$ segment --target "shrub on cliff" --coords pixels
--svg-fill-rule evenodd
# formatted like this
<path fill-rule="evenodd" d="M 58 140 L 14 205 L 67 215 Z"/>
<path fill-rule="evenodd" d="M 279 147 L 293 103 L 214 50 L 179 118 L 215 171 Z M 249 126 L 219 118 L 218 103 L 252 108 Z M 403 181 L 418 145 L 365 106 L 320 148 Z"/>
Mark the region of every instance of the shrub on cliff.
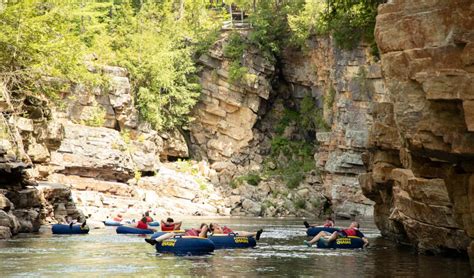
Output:
<path fill-rule="evenodd" d="M 356 1 L 336 0 L 306 0 L 303 9 L 297 13 L 289 15 L 288 19 L 292 34 L 291 40 L 295 45 L 304 46 L 305 42 L 311 35 L 326 34 L 332 34 L 337 44 L 341 47 L 346 49 L 350 49 L 354 47 L 362 40 L 371 44 L 376 53 L 376 47 L 374 37 L 375 20 L 377 13 L 377 8 L 379 4 L 386 2 L 386 0 L 360 0 Z"/>
<path fill-rule="evenodd" d="M 10 1 L 0 8 L 0 77 L 6 84 L 9 90 L 22 94 L 41 94 L 53 98 L 73 83 L 80 83 L 91 86 L 106 85 L 106 81 L 100 73 L 100 65 L 118 65 L 128 69 L 135 98 L 141 117 L 153 124 L 156 129 L 167 128 L 184 125 L 189 119 L 188 114 L 196 102 L 200 90 L 196 67 L 193 58 L 197 51 L 202 51 L 203 46 L 201 42 L 212 36 L 221 23 L 211 16 L 219 11 L 206 9 L 206 2 L 198 0 L 182 1 L 182 5 L 176 5 L 175 0 L 151 1 L 114 0 L 94 1 L 34 1 Z M 89 71 L 84 64 L 86 60 Z"/>
<path fill-rule="evenodd" d="M 253 171 L 252 171 L 244 175 L 242 175 L 235 178 L 231 181 L 230 185 L 234 188 L 235 188 L 244 183 L 244 182 L 250 185 L 257 186 L 258 186 L 262 179 L 258 173 Z"/>

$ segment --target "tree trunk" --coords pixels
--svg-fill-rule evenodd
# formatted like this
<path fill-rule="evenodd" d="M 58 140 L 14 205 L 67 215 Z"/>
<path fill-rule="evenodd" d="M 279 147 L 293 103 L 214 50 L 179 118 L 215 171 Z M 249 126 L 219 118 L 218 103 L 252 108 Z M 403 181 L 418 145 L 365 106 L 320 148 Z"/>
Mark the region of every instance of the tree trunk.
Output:
<path fill-rule="evenodd" d="M 179 9 L 179 11 L 178 20 L 182 19 L 184 17 L 185 9 L 185 0 L 180 0 Z"/>

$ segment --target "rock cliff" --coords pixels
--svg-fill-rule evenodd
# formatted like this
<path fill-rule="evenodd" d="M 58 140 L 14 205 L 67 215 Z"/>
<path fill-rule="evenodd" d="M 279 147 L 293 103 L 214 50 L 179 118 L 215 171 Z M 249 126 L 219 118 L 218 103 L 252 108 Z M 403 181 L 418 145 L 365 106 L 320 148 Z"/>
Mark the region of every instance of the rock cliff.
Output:
<path fill-rule="evenodd" d="M 206 163 L 196 163 L 186 162 L 164 165 L 159 160 L 185 158 L 189 156 L 184 137 L 177 131 L 163 132 L 159 134 L 144 123 L 140 122 L 134 105 L 127 71 L 118 67 L 106 66 L 100 69 L 90 67 L 91 71 L 105 76 L 109 81 L 108 86 L 88 88 L 80 84 L 70 84 L 69 89 L 57 93 L 60 99 L 54 102 L 37 96 L 14 95 L 10 102 L 11 94 L 2 87 L 0 131 L 1 135 L 0 154 L 1 224 L 1 237 L 6 238 L 18 232 L 37 231 L 42 223 L 62 222 L 68 217 L 80 220 L 84 219 L 83 213 L 94 220 L 102 220 L 119 212 L 130 218 L 137 218 L 145 211 L 150 210 L 159 217 L 170 215 L 229 215 L 230 209 L 225 204 L 221 193 L 209 181 L 209 168 Z M 55 80 L 51 82 L 65 82 Z"/>
<path fill-rule="evenodd" d="M 374 120 L 369 137 L 371 150 L 366 160 L 371 171 L 360 178 L 365 195 L 375 201 L 375 220 L 383 235 L 414 246 L 423 251 L 438 252 L 449 251 L 466 251 L 469 246 L 472 254 L 474 231 L 473 217 L 474 161 L 473 83 L 474 77 L 474 4 L 469 0 L 441 1 L 410 1 L 394 0 L 380 6 L 375 35 L 381 54 L 384 81 L 387 91 L 387 96 L 374 102 L 371 112 Z"/>
<path fill-rule="evenodd" d="M 271 177 L 264 177 L 265 160 L 269 154 L 272 137 L 271 133 L 274 127 L 274 112 L 280 108 L 274 108 L 272 104 L 275 98 L 275 92 L 272 86 L 276 72 L 274 60 L 266 57 L 256 49 L 248 45 L 241 58 L 241 63 L 247 70 L 244 80 L 232 81 L 229 76 L 231 61 L 224 54 L 224 50 L 229 40 L 229 32 L 224 32 L 208 53 L 200 57 L 199 61 L 203 66 L 201 73 L 201 82 L 203 90 L 200 100 L 193 113 L 196 119 L 190 126 L 191 141 L 194 155 L 210 163 L 213 183 L 218 184 L 223 190 L 226 197 L 226 204 L 231 207 L 233 215 L 260 215 L 271 216 L 294 215 L 311 215 L 318 214 L 325 199 L 317 187 L 312 186 L 317 182 L 317 176 L 308 177 L 305 183 L 292 190 L 280 181 Z M 244 39 L 248 34 L 242 30 L 241 35 Z"/>
<path fill-rule="evenodd" d="M 61 93 L 61 103 L 48 105 L 51 109 L 49 118 L 43 121 L 36 121 L 30 117 L 25 122 L 32 121 L 33 130 L 30 135 L 24 135 L 23 140 L 29 150 L 42 150 L 41 156 L 39 151 L 29 153 L 34 165 L 32 175 L 38 179 L 57 184 L 63 184 L 71 187 L 73 199 L 79 209 L 96 220 L 102 220 L 116 213 L 122 213 L 126 217 L 137 218 L 145 211 L 150 210 L 159 217 L 170 215 L 206 215 L 229 214 L 219 191 L 210 184 L 207 163 L 194 164 L 186 162 L 176 165 L 162 164 L 161 160 L 189 157 L 187 145 L 181 133 L 175 130 L 158 133 L 139 120 L 138 113 L 134 105 L 127 71 L 119 67 L 106 66 L 100 69 L 90 69 L 109 78 L 109 87 L 87 88 L 79 84 L 74 84 L 70 90 Z M 45 135 L 49 135 L 48 140 L 43 139 Z M 51 140 L 54 144 L 48 144 Z"/>
<path fill-rule="evenodd" d="M 363 45 L 351 50 L 342 50 L 336 46 L 330 37 L 314 38 L 310 41 L 306 51 L 288 49 L 284 52 L 281 67 L 285 82 L 289 84 L 291 96 L 300 101 L 306 96 L 311 96 L 322 112 L 322 117 L 328 127 L 318 129 L 316 133 L 317 143 L 321 144 L 315 155 L 316 164 L 322 174 L 325 194 L 331 201 L 336 215 L 347 217 L 359 215 L 366 216 L 373 216 L 373 202 L 363 196 L 358 180 L 358 175 L 367 172 L 362 160 L 362 154 L 367 148 L 369 128 L 372 124 L 372 116 L 368 113 L 371 101 L 380 99 L 384 92 L 380 66 L 368 52 L 369 48 Z"/>
<path fill-rule="evenodd" d="M 199 62 L 205 66 L 201 73 L 202 94 L 199 102 L 194 109 L 195 120 L 191 126 L 192 142 L 196 147 L 196 154 L 213 162 L 218 161 L 230 160 L 232 156 L 243 151 L 255 137 L 252 130 L 258 118 L 258 113 L 262 101 L 269 99 L 271 87 L 270 82 L 275 69 L 272 61 L 264 58 L 256 50 L 248 49 L 243 56 L 243 63 L 248 69 L 246 82 L 229 82 L 229 70 L 231 61 L 224 57 L 224 49 L 228 41 L 228 33 L 224 33 L 207 54 L 200 57 Z"/>
<path fill-rule="evenodd" d="M 76 219 L 83 219 L 83 215 L 76 208 L 71 199 L 71 190 L 65 186 L 45 183 L 38 185 L 28 170 L 33 167 L 32 161 L 25 150 L 21 132 L 27 129 L 32 131 L 30 124 L 25 118 L 19 117 L 14 108 L 10 95 L 0 83 L 0 239 L 8 238 L 20 232 L 37 232 L 43 220 L 51 220 L 60 219 L 70 216 Z"/>
<path fill-rule="evenodd" d="M 201 158 L 209 161 L 216 177 L 214 181 L 222 186 L 238 184 L 238 188 L 228 188 L 229 196 L 237 207 L 232 210 L 233 214 L 262 215 L 318 215 L 331 206 L 339 216 L 348 217 L 358 215 L 369 216 L 373 214 L 373 202 L 363 195 L 358 180 L 358 175 L 366 171 L 361 155 L 367 148 L 368 131 L 373 118 L 368 113 L 371 100 L 381 98 L 384 89 L 379 62 L 372 61 L 367 47 L 363 46 L 351 51 L 344 51 L 336 47 L 330 38 L 314 38 L 309 43 L 308 49 L 304 51 L 290 48 L 285 49 L 279 62 L 267 58 L 252 47 L 247 47 L 240 63 L 247 68 L 252 82 L 229 82 L 229 69 L 231 62 L 224 54 L 229 34 L 224 33 L 208 54 L 199 58 L 203 68 L 201 75 L 203 94 L 194 111 L 196 120 L 190 126 L 191 141 L 194 147 L 193 152 Z M 294 148 L 311 147 L 317 163 L 312 162 L 312 171 L 305 172 L 298 184 L 289 185 L 277 176 L 294 174 L 283 173 L 274 168 L 287 168 L 296 165 L 295 161 L 305 160 Z M 325 122 L 309 131 L 299 125 L 303 119 Z M 240 179 L 247 179 L 253 177 L 262 177 L 261 182 L 239 183 Z M 306 116 L 303 107 L 309 103 L 314 109 Z M 281 148 L 293 149 L 284 151 L 275 149 L 282 144 Z M 247 36 L 244 30 L 240 35 Z"/>

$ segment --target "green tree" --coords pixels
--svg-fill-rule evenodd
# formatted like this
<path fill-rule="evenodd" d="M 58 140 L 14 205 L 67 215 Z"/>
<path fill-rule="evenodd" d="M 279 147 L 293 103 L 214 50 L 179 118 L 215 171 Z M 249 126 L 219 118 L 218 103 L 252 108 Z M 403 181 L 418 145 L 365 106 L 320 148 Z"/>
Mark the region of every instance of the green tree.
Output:
<path fill-rule="evenodd" d="M 292 41 L 297 45 L 304 46 L 305 40 L 312 35 L 332 33 L 337 44 L 343 48 L 350 49 L 354 47 L 362 40 L 372 44 L 375 54 L 376 47 L 374 37 L 375 18 L 376 18 L 378 5 L 387 0 L 359 0 L 355 1 L 339 0 L 306 0 L 303 11 L 289 15 L 289 22 L 293 35 Z"/>
<path fill-rule="evenodd" d="M 53 5 L 46 2 L 24 1 L 19 1 L 8 4 L 0 14 L 0 73 L 0 77 L 10 91 L 26 94 L 45 94 L 54 98 L 56 91 L 63 89 L 71 82 L 95 83 L 98 81 L 96 76 L 87 71 L 82 62 L 86 48 L 78 37 L 71 30 L 75 28 L 71 20 L 70 10 L 61 5 Z"/>
<path fill-rule="evenodd" d="M 194 58 L 196 54 L 210 45 L 209 41 L 213 39 L 222 18 L 218 10 L 206 10 L 206 1 L 198 0 L 164 0 L 160 1 L 140 0 L 109 0 L 68 2 L 31 0 L 8 3 L 0 13 L 0 76 L 7 84 L 10 90 L 15 90 L 23 94 L 32 93 L 53 96 L 57 92 L 67 88 L 58 88 L 73 83 L 82 83 L 86 85 L 106 85 L 100 74 L 95 74 L 87 70 L 84 63 L 94 67 L 96 72 L 100 72 L 100 67 L 104 65 L 116 65 L 128 68 L 137 106 L 143 119 L 149 121 L 157 129 L 184 125 L 189 119 L 188 115 L 196 101 L 200 90 Z M 62 82 L 50 82 L 57 79 Z"/>

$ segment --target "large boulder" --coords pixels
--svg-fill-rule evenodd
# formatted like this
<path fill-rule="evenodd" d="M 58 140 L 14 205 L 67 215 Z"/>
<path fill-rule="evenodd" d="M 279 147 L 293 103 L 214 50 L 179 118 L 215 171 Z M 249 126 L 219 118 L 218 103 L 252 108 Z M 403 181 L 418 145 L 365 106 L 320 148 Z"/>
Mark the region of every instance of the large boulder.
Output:
<path fill-rule="evenodd" d="M 18 209 L 13 211 L 13 213 L 18 220 L 19 226 L 18 232 L 22 233 L 31 232 L 36 232 L 39 230 L 41 223 L 40 219 L 41 221 L 40 215 L 38 207 L 37 209 Z"/>
<path fill-rule="evenodd" d="M 64 125 L 65 137 L 59 148 L 51 153 L 51 164 L 61 168 L 57 170 L 69 174 L 79 174 L 83 176 L 109 180 L 127 180 L 133 176 L 134 166 L 130 155 L 127 151 L 128 147 L 126 143 L 118 131 L 112 129 L 92 127 L 69 123 Z"/>

